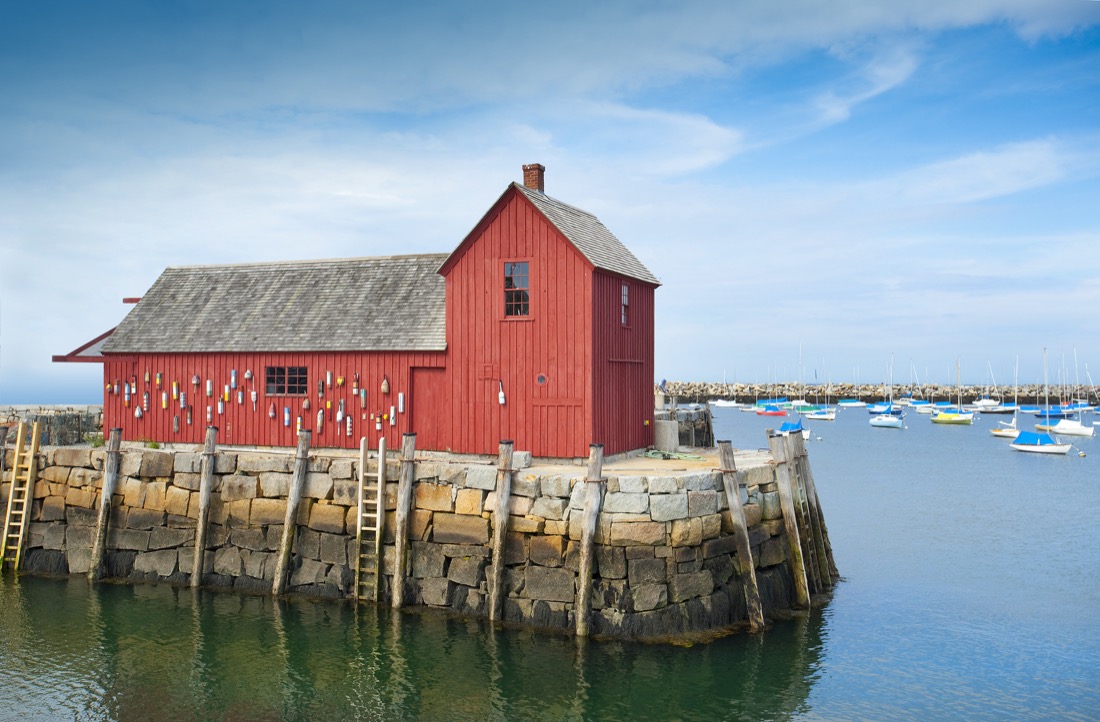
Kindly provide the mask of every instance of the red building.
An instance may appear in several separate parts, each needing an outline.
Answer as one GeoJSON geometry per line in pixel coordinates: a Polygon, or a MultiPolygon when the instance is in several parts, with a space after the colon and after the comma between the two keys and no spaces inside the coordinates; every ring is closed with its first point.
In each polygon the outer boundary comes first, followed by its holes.
{"type": "Polygon", "coordinates": [[[315,447],[357,447],[361,436],[397,445],[403,432],[416,431],[418,448],[469,453],[494,453],[501,438],[542,458],[587,456],[589,443],[603,443],[609,455],[649,446],[653,441],[654,294],[659,282],[595,216],[544,195],[544,167],[524,165],[524,185],[512,183],[451,254],[168,268],[115,329],[56,361],[103,362],[105,427],[122,427],[125,440],[201,443],[206,424],[218,425],[220,443],[292,447],[299,427],[313,429],[315,447]]]}

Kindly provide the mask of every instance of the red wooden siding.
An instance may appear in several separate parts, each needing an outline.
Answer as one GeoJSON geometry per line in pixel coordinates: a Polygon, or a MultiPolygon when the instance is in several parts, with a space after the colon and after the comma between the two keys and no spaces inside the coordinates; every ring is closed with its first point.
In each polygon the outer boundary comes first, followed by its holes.
{"type": "Polygon", "coordinates": [[[314,430],[312,446],[326,448],[357,448],[363,435],[374,445],[383,434],[391,447],[400,443],[401,434],[412,430],[411,374],[413,367],[442,367],[446,358],[445,353],[378,353],[167,354],[130,355],[109,358],[104,365],[104,384],[111,387],[104,396],[104,428],[122,427],[124,440],[193,443],[203,443],[209,406],[211,423],[219,428],[219,443],[267,446],[295,446],[297,418],[302,417],[302,428],[314,430]],[[305,366],[308,371],[308,387],[305,395],[266,395],[265,372],[267,366],[305,366]],[[397,411],[394,426],[386,418],[379,432],[371,415],[389,415],[391,407],[399,407],[399,393],[405,396],[405,412],[397,411]],[[345,413],[352,418],[352,434],[347,436],[346,420],[337,428],[336,417],[341,399],[345,402],[345,413]],[[356,372],[367,393],[365,406],[352,391],[356,372]],[[191,423],[179,397],[173,398],[173,382],[186,397],[186,403],[191,412],[191,423]],[[317,381],[326,381],[326,372],[332,372],[332,385],[325,388],[323,398],[318,395],[317,381]],[[231,384],[232,370],[237,372],[237,389],[231,389],[228,402],[224,401],[225,386],[231,384]],[[149,392],[148,408],[139,419],[134,412],[149,392]],[[135,385],[128,405],[125,398],[124,386],[127,382],[135,385]],[[381,393],[383,376],[389,379],[390,394],[381,393]],[[213,381],[213,396],[206,396],[206,380],[213,381]],[[290,409],[290,426],[284,425],[284,407],[290,409]],[[318,430],[317,411],[324,410],[324,420],[318,430]],[[270,404],[275,403],[275,419],[269,417],[270,404]],[[251,391],[257,391],[256,407],[251,402],[251,391]],[[162,407],[162,393],[167,393],[167,409],[162,407]],[[197,387],[191,382],[196,373],[201,381],[197,387]],[[174,431],[174,417],[178,417],[179,431],[174,431]],[[219,398],[225,403],[221,414],[218,409],[219,398]],[[253,379],[245,380],[245,371],[251,371],[253,379]],[[310,409],[303,409],[308,398],[310,409]]]}
{"type": "Polygon", "coordinates": [[[445,451],[449,450],[451,445],[447,436],[449,425],[449,397],[446,386],[446,370],[441,367],[418,367],[412,369],[411,398],[411,429],[417,433],[416,448],[445,451]]]}
{"type": "Polygon", "coordinates": [[[404,432],[416,432],[418,449],[494,454],[503,438],[539,457],[585,457],[591,443],[602,443],[608,455],[645,447],[653,441],[654,285],[596,269],[518,189],[508,189],[441,269],[446,278],[447,351],[430,352],[246,353],[108,355],[104,365],[104,428],[122,427],[124,439],[201,444],[208,423],[220,427],[219,443],[290,448],[296,444],[297,420],[314,432],[313,446],[356,448],[364,435],[374,446],[382,435],[394,449],[404,432]],[[504,263],[528,263],[529,315],[505,316],[504,263]],[[269,366],[308,368],[307,394],[267,396],[264,371],[269,366]],[[629,323],[622,322],[622,285],[629,285],[629,323]],[[351,431],[335,420],[341,400],[351,421],[351,431]],[[354,375],[368,394],[364,405],[353,391],[354,375]],[[333,381],[319,397],[317,387],[329,371],[333,381]],[[394,425],[386,417],[377,431],[375,417],[389,414],[395,408],[394,425]],[[142,418],[134,417],[147,392],[150,397],[142,418]],[[235,369],[238,385],[223,399],[235,369]],[[128,404],[122,391],[128,382],[134,387],[128,404]],[[382,378],[388,378],[389,394],[381,393],[382,378]],[[284,424],[284,407],[290,410],[290,425],[284,424]],[[205,391],[208,379],[214,385],[211,397],[205,391]],[[174,390],[187,395],[186,408],[174,390]],[[318,428],[317,411],[323,411],[324,422],[318,428]],[[497,402],[502,387],[507,403],[497,402]],[[404,394],[404,411],[397,409],[404,394]]]}
{"type": "Polygon", "coordinates": [[[514,191],[505,195],[467,240],[460,256],[447,268],[448,357],[447,384],[451,391],[448,437],[455,452],[494,453],[500,439],[513,439],[518,449],[530,450],[535,456],[568,457],[585,456],[591,439],[591,289],[592,267],[528,201],[514,191]],[[504,316],[503,265],[507,260],[529,262],[530,314],[526,317],[504,316]],[[498,404],[499,381],[503,383],[506,405],[498,404]]]}
{"type": "Polygon", "coordinates": [[[605,454],[612,454],[650,446],[653,442],[654,314],[655,288],[650,284],[598,271],[593,279],[593,365],[594,393],[592,438],[605,445],[605,454]],[[625,283],[629,289],[629,312],[627,325],[622,324],[622,288],[625,283]]]}

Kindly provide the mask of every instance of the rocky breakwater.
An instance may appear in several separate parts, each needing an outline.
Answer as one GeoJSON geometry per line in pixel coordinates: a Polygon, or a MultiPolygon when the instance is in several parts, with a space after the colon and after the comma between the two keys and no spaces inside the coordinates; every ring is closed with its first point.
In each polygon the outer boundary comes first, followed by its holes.
{"type": "MultiPolygon", "coordinates": [[[[795,607],[793,572],[774,465],[766,452],[738,452],[736,474],[752,559],[738,558],[731,513],[715,458],[692,462],[627,458],[605,466],[606,488],[596,527],[591,605],[591,634],[618,638],[661,639],[728,629],[747,619],[740,572],[753,565],[765,615],[795,607]]],[[[467,616],[486,616],[493,564],[504,564],[502,617],[505,622],[569,632],[574,628],[585,484],[582,466],[525,467],[512,472],[506,542],[500,559],[493,559],[491,517],[496,501],[496,469],[489,463],[417,460],[408,528],[407,578],[395,580],[394,512],[398,498],[396,481],[387,484],[381,596],[389,601],[395,584],[403,584],[405,604],[444,609],[467,616]]],[[[106,548],[106,577],[132,582],[188,583],[192,574],[198,509],[201,454],[195,450],[170,452],[131,448],[122,451],[119,484],[113,497],[106,548]]],[[[270,594],[295,459],[286,452],[217,452],[214,462],[214,485],[201,581],[202,585],[270,594]]],[[[347,599],[353,593],[359,459],[313,452],[299,508],[287,586],[288,593],[347,599]]],[[[101,448],[50,448],[42,451],[23,570],[41,574],[86,574],[89,570],[106,454],[101,448]]],[[[396,480],[400,464],[391,458],[387,477],[396,480]]]]}
{"type": "MultiPolygon", "coordinates": [[[[848,383],[814,384],[781,383],[777,384],[738,384],[706,382],[665,381],[663,393],[679,402],[702,403],[712,400],[721,399],[752,403],[758,400],[779,397],[824,403],[826,398],[833,404],[839,399],[884,400],[892,396],[896,401],[908,395],[918,398],[955,402],[960,394],[959,388],[952,385],[925,384],[919,388],[912,384],[894,384],[892,388],[886,384],[854,384],[848,383]]],[[[1057,389],[1046,390],[1042,385],[1022,385],[1015,393],[1021,404],[1068,403],[1072,398],[1087,399],[1100,404],[1100,387],[1082,387],[1074,393],[1062,393],[1057,389]]],[[[964,385],[960,391],[964,405],[979,399],[991,397],[1007,404],[1013,402],[1014,392],[1011,387],[1000,387],[999,392],[986,386],[964,385]]],[[[661,392],[661,387],[656,387],[654,392],[661,392]]]]}

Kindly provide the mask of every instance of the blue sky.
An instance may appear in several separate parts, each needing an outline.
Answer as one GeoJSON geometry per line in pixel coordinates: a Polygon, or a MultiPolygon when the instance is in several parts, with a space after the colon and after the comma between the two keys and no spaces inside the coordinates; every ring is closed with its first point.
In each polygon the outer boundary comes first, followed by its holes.
{"type": "Polygon", "coordinates": [[[893,355],[896,380],[949,381],[960,357],[964,380],[1010,382],[1018,354],[1021,383],[1042,380],[1042,349],[1050,349],[1050,377],[1100,375],[1100,2],[1089,0],[932,0],[907,6],[890,0],[759,2],[448,3],[128,2],[44,2],[0,5],[0,403],[93,403],[100,397],[99,366],[49,362],[118,323],[127,310],[121,298],[141,295],[167,265],[450,251],[528,162],[545,164],[548,194],[593,212],[658,275],[657,375],[668,379],[749,381],[795,378],[817,379],[881,381],[893,355]]]}

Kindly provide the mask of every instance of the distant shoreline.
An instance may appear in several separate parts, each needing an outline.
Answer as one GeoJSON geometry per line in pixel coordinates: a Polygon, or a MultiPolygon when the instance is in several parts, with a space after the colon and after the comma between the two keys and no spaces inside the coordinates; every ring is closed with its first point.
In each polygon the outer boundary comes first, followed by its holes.
{"type": "MultiPolygon", "coordinates": [[[[862,384],[838,383],[817,385],[779,384],[730,384],[703,382],[665,381],[666,395],[682,401],[698,403],[721,399],[742,402],[754,402],[760,399],[784,397],[790,400],[801,399],[817,404],[834,403],[842,399],[857,399],[865,401],[886,400],[891,394],[887,384],[862,384]]],[[[951,401],[959,399],[959,387],[927,383],[919,388],[911,384],[893,384],[892,395],[895,400],[910,395],[915,398],[936,401],[951,401]]],[[[1082,386],[1067,390],[1051,387],[1049,391],[1050,404],[1055,404],[1080,399],[1096,404],[1100,398],[1100,386],[1082,386]]],[[[1001,387],[995,391],[986,386],[974,385],[962,385],[961,390],[963,404],[986,397],[1000,400],[1004,403],[1012,403],[1015,397],[1013,389],[1001,387]]],[[[1044,386],[1040,384],[1021,385],[1016,393],[1021,404],[1043,404],[1045,396],[1044,386]]]]}

